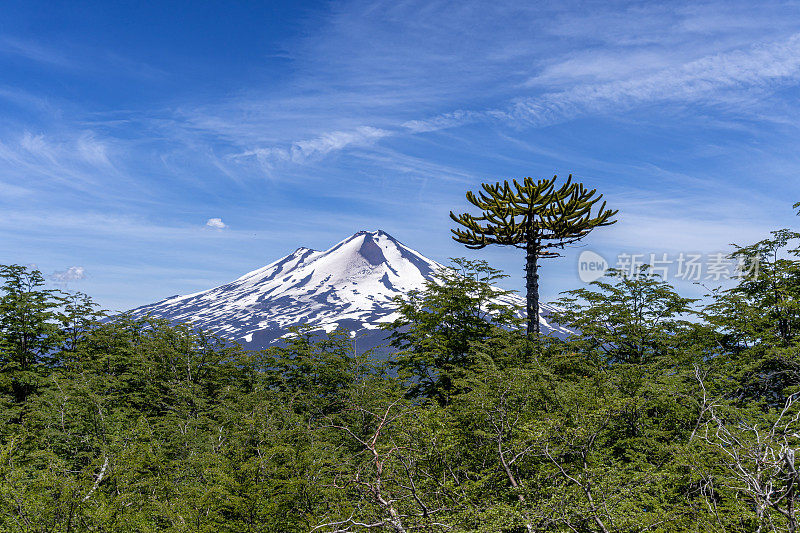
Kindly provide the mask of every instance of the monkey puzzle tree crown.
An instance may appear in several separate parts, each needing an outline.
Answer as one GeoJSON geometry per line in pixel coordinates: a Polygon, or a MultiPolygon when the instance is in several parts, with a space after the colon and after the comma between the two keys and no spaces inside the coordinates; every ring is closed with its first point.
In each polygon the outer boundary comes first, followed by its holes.
{"type": "Polygon", "coordinates": [[[528,335],[539,334],[538,258],[556,257],[561,255],[552,248],[560,248],[580,240],[597,227],[611,225],[617,221],[611,218],[619,211],[607,209],[605,200],[593,214],[594,207],[603,197],[593,189],[589,190],[581,183],[573,183],[570,174],[565,183],[556,187],[557,177],[535,181],[529,177],[524,178],[520,184],[518,180],[482,184],[482,189],[476,194],[471,191],[466,192],[467,200],[483,212],[477,217],[466,213],[457,215],[450,211],[450,217],[463,227],[452,229],[453,239],[472,249],[481,249],[491,244],[508,245],[526,250],[526,274],[528,335]]]}
{"type": "MultiPolygon", "coordinates": [[[[455,240],[472,249],[480,249],[491,244],[509,245],[526,249],[531,241],[538,244],[549,243],[551,247],[560,247],[580,240],[596,227],[611,225],[617,221],[610,219],[619,211],[606,209],[605,200],[600,206],[596,214],[592,216],[592,209],[602,198],[602,194],[596,195],[596,189],[589,190],[581,183],[573,183],[571,174],[565,183],[556,189],[555,184],[557,177],[535,181],[528,176],[520,183],[513,179],[513,186],[507,181],[492,184],[484,183],[477,195],[471,191],[466,192],[467,200],[483,211],[479,217],[465,213],[456,216],[451,210],[450,217],[467,229],[458,228],[451,230],[455,240]]],[[[544,248],[539,250],[539,257],[558,257],[558,252],[544,248]]]]}

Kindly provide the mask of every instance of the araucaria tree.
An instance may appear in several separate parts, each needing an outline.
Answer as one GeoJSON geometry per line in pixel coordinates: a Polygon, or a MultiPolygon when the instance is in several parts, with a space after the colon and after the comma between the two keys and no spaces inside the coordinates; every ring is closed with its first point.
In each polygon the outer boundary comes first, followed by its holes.
{"type": "Polygon", "coordinates": [[[483,212],[477,217],[466,213],[458,215],[451,212],[449,217],[462,226],[452,230],[454,239],[472,249],[480,249],[492,244],[508,245],[526,250],[527,330],[529,338],[540,334],[539,319],[539,287],[538,278],[539,258],[560,257],[558,249],[581,240],[596,227],[611,225],[617,221],[611,218],[619,211],[607,209],[605,201],[595,210],[595,206],[603,196],[594,189],[586,189],[582,183],[573,183],[571,174],[563,185],[556,186],[557,177],[535,181],[529,177],[524,178],[521,183],[517,181],[482,185],[482,190],[476,194],[471,191],[466,192],[467,200],[483,212]]]}

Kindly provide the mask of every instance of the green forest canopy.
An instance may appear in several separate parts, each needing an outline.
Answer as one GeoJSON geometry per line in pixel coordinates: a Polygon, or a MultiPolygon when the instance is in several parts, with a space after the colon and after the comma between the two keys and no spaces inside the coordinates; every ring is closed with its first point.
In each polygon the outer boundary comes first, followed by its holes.
{"type": "Polygon", "coordinates": [[[3,266],[0,305],[0,531],[104,531],[325,531],[582,531],[795,531],[798,480],[793,454],[798,449],[800,372],[800,262],[797,233],[783,229],[761,242],[733,251],[759,262],[758,277],[710,294],[705,305],[685,298],[661,278],[614,275],[564,295],[555,319],[579,333],[567,340],[544,339],[541,352],[526,358],[526,334],[508,311],[485,312],[498,272],[483,262],[459,261],[439,274],[442,284],[434,283],[397,301],[402,331],[393,337],[399,354],[386,362],[352,350],[350,339],[336,332],[318,343],[301,327],[284,345],[253,353],[187,326],[121,315],[106,320],[88,297],[46,290],[40,273],[17,266],[3,266]]]}

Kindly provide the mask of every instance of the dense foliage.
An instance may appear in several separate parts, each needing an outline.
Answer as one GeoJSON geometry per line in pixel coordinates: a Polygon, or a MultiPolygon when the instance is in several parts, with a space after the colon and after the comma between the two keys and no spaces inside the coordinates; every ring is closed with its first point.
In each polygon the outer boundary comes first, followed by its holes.
{"type": "Polygon", "coordinates": [[[760,243],[734,250],[755,275],[740,280],[732,290],[712,292],[705,305],[682,297],[664,281],[650,276],[626,277],[618,273],[563,296],[557,320],[577,331],[570,340],[545,339],[535,353],[510,310],[491,309],[497,272],[481,262],[458,261],[435,282],[398,302],[397,356],[385,362],[355,350],[351,339],[342,333],[320,340],[301,328],[282,346],[253,353],[189,327],[127,316],[105,318],[86,297],[45,290],[41,274],[14,265],[1,268],[0,316],[0,531],[47,532],[214,531],[319,532],[350,531],[576,531],[581,532],[698,531],[795,531],[800,477],[795,469],[800,410],[800,260],[796,233],[781,230],[760,243]]]}

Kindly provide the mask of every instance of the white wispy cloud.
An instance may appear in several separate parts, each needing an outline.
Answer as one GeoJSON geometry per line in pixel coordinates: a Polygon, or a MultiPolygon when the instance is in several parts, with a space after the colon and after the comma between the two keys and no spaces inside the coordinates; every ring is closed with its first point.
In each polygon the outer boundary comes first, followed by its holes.
{"type": "Polygon", "coordinates": [[[235,155],[234,158],[243,158],[254,157],[266,166],[270,167],[277,162],[305,163],[306,161],[320,158],[330,153],[350,147],[360,147],[367,146],[382,138],[390,136],[392,132],[382,129],[369,126],[362,126],[350,131],[335,131],[325,133],[315,138],[293,142],[289,147],[273,147],[252,149],[235,155]]]}
{"type": "Polygon", "coordinates": [[[77,140],[75,144],[78,153],[83,160],[88,163],[100,167],[112,168],[113,166],[108,156],[108,145],[104,142],[97,139],[94,133],[90,132],[84,132],[77,140]]]}
{"type": "Polygon", "coordinates": [[[0,54],[4,54],[16,56],[29,60],[50,65],[66,68],[72,68],[76,64],[73,60],[62,52],[33,41],[7,36],[0,37],[0,54]]]}
{"type": "MultiPolygon", "coordinates": [[[[777,2],[758,10],[746,2],[728,2],[723,10],[717,3],[679,3],[669,6],[610,2],[587,7],[575,2],[523,4],[516,2],[467,2],[454,6],[449,2],[387,2],[344,2],[311,16],[307,22],[316,29],[288,44],[283,56],[293,63],[296,73],[288,90],[258,91],[252,88],[209,101],[187,101],[171,108],[151,111],[147,117],[127,117],[173,144],[161,158],[167,164],[198,152],[226,176],[240,183],[251,160],[268,170],[285,163],[302,165],[342,151],[369,148],[384,140],[440,131],[478,122],[489,122],[519,127],[544,126],[592,114],[624,111],[658,101],[711,105],[721,101],[750,104],[774,86],[798,80],[798,36],[790,34],[793,7],[777,2]]],[[[9,37],[0,40],[0,49],[38,61],[58,63],[58,49],[9,37]]],[[[109,158],[106,147],[96,144],[76,146],[84,159],[103,166],[109,158]]],[[[169,167],[170,172],[180,172],[180,163],[169,167]]],[[[30,146],[43,152],[46,146],[30,146]]]]}
{"type": "Polygon", "coordinates": [[[384,138],[413,135],[455,128],[478,122],[504,123],[516,127],[542,127],[586,116],[627,111],[660,102],[668,102],[675,105],[725,106],[725,113],[746,113],[764,97],[765,93],[796,82],[800,79],[800,33],[795,33],[783,39],[755,43],[740,48],[694,57],[687,53],[670,55],[667,50],[634,50],[621,53],[609,50],[567,57],[563,61],[551,63],[516,87],[517,94],[504,107],[463,109],[392,123],[381,117],[381,128],[365,125],[347,131],[335,130],[311,139],[290,142],[288,146],[274,145],[250,149],[236,155],[240,158],[254,157],[267,166],[280,162],[303,163],[343,150],[368,146],[384,138]],[[569,85],[568,89],[540,92],[541,88],[550,85],[569,85]],[[535,96],[525,96],[525,92],[538,92],[535,96]],[[677,56],[683,56],[685,61],[676,63],[677,56]]]}
{"type": "Polygon", "coordinates": [[[29,62],[43,66],[72,71],[91,71],[107,73],[112,68],[116,76],[124,76],[130,78],[154,78],[168,74],[146,63],[136,61],[117,53],[104,49],[92,48],[78,45],[74,42],[48,43],[22,38],[12,35],[0,35],[0,55],[19,58],[29,62]]]}
{"type": "Polygon", "coordinates": [[[83,266],[72,266],[64,270],[53,272],[50,278],[55,281],[61,283],[66,283],[66,282],[82,280],[86,278],[86,272],[83,266]]]}
{"type": "MultiPolygon", "coordinates": [[[[130,183],[131,178],[122,171],[111,146],[118,140],[98,137],[93,131],[75,130],[56,133],[5,132],[0,129],[0,183],[9,188],[49,187],[54,186],[99,198],[109,198],[116,186],[130,183]]],[[[130,190],[125,197],[130,198],[130,190]]]]}
{"type": "Polygon", "coordinates": [[[486,118],[487,112],[463,110],[457,110],[426,119],[416,119],[406,121],[400,125],[412,133],[423,133],[447,129],[486,118]]]}
{"type": "Polygon", "coordinates": [[[25,131],[19,141],[19,145],[27,152],[37,157],[48,159],[54,162],[55,156],[56,147],[44,141],[44,134],[35,135],[28,131],[25,131]]]}
{"type": "Polygon", "coordinates": [[[109,159],[107,142],[99,140],[93,132],[89,131],[76,132],[63,139],[49,138],[43,133],[36,134],[26,131],[19,137],[18,146],[21,150],[16,150],[16,156],[12,155],[14,151],[14,144],[6,144],[5,157],[10,159],[16,157],[19,161],[27,154],[27,161],[46,160],[59,167],[62,171],[71,166],[77,164],[108,168],[113,166],[109,159]]]}
{"type": "Polygon", "coordinates": [[[47,98],[19,88],[18,87],[0,86],[0,99],[30,111],[39,112],[50,116],[57,114],[57,110],[52,101],[47,98]]]}
{"type": "Polygon", "coordinates": [[[414,133],[454,127],[479,120],[495,120],[524,123],[531,126],[545,126],[593,113],[608,113],[614,111],[624,111],[636,106],[665,101],[677,103],[706,104],[712,105],[725,100],[724,90],[737,89],[736,98],[745,101],[757,99],[760,95],[747,96],[746,90],[766,89],[797,81],[800,76],[800,34],[795,34],[783,41],[757,44],[747,48],[708,56],[650,74],[598,84],[581,84],[571,89],[544,94],[540,96],[523,98],[505,108],[447,113],[423,120],[408,121],[405,125],[414,133]]]}

